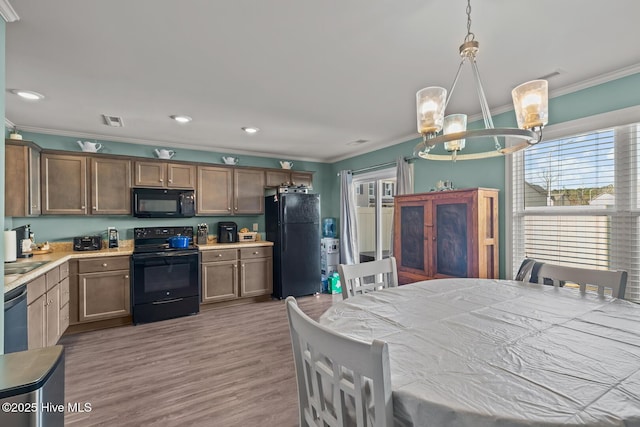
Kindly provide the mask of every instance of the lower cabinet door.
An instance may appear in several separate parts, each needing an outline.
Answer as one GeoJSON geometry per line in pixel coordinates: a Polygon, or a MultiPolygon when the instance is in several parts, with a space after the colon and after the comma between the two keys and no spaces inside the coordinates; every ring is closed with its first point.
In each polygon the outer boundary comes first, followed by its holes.
{"type": "Polygon", "coordinates": [[[61,327],[60,312],[61,288],[59,284],[46,292],[47,303],[46,304],[46,346],[52,346],[56,344],[61,335],[60,325],[61,327]]]}
{"type": "Polygon", "coordinates": [[[206,263],[202,264],[202,302],[204,303],[231,300],[238,297],[238,274],[237,261],[226,261],[211,263],[206,263]]]}
{"type": "Polygon", "coordinates": [[[79,288],[79,322],[85,322],[130,316],[130,282],[128,269],[118,271],[79,274],[78,278],[79,288]]]}
{"type": "Polygon", "coordinates": [[[45,347],[46,343],[45,339],[46,335],[46,309],[47,295],[45,293],[28,305],[27,309],[28,315],[28,349],[35,349],[45,347]]]}
{"type": "Polygon", "coordinates": [[[257,296],[271,294],[273,289],[272,270],[272,257],[260,258],[244,260],[241,261],[241,283],[240,296],[243,297],[257,296]]]}

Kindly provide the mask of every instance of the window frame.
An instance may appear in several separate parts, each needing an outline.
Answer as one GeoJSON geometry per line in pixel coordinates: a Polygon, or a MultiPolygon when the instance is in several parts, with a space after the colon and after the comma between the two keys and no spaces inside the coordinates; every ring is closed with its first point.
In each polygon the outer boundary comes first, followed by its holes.
{"type": "MultiPolygon", "coordinates": [[[[572,137],[576,135],[588,133],[607,128],[614,128],[640,122],[640,105],[636,106],[569,121],[549,126],[543,130],[544,140],[552,140],[572,137]]],[[[516,153],[511,156],[506,156],[505,163],[505,236],[508,247],[505,254],[506,267],[505,271],[508,278],[514,277],[514,250],[514,215],[515,207],[513,194],[515,183],[514,156],[522,156],[524,153],[516,153]]],[[[548,215],[561,215],[571,213],[571,209],[554,208],[552,211],[544,207],[540,210],[529,208],[528,211],[534,213],[546,213],[550,211],[548,215]]],[[[602,214],[607,215],[615,214],[620,211],[620,207],[616,207],[615,211],[608,209],[589,209],[589,214],[594,215],[602,214]]],[[[619,150],[616,150],[616,162],[619,162],[619,150]]],[[[633,209],[633,214],[638,214],[640,209],[633,209]]],[[[640,147],[637,147],[638,154],[640,157],[640,147]]],[[[632,178],[637,182],[637,176],[632,178]]],[[[638,174],[637,168],[633,173],[638,174]]]]}

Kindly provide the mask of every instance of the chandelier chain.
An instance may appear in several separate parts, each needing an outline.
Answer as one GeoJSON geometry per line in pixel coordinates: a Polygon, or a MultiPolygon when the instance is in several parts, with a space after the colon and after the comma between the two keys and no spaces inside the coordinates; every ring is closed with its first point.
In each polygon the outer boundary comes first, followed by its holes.
{"type": "Polygon", "coordinates": [[[467,18],[467,34],[464,40],[466,42],[475,40],[475,34],[471,32],[471,22],[472,24],[471,15],[471,7],[470,0],[467,0],[467,6],[466,10],[467,18]]]}

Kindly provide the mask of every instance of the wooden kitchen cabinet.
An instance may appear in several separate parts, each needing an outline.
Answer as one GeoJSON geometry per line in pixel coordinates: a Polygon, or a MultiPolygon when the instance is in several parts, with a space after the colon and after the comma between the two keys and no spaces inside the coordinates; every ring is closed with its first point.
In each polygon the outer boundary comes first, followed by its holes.
{"type": "Polygon", "coordinates": [[[239,277],[238,272],[237,249],[225,249],[221,250],[204,251],[201,255],[201,268],[202,302],[207,303],[231,300],[238,298],[238,285],[239,277]]]}
{"type": "Polygon", "coordinates": [[[262,169],[246,169],[234,168],[234,210],[234,214],[264,214],[264,201],[265,171],[262,169]]]}
{"type": "Polygon", "coordinates": [[[313,174],[310,172],[283,170],[266,170],[266,187],[278,187],[283,184],[288,183],[291,185],[305,185],[312,188],[312,180],[313,174]]]}
{"type": "Polygon", "coordinates": [[[202,303],[215,303],[224,301],[239,300],[245,299],[251,301],[250,297],[269,296],[272,292],[272,246],[256,246],[236,249],[220,249],[203,251],[201,255],[202,303]]]}
{"type": "Polygon", "coordinates": [[[129,256],[114,256],[96,258],[80,259],[76,261],[75,271],[77,271],[77,277],[72,277],[70,296],[70,321],[71,325],[108,319],[121,318],[130,316],[130,301],[129,256]]]}
{"type": "Polygon", "coordinates": [[[5,143],[5,217],[17,217],[38,216],[41,212],[40,169],[41,156],[39,146],[29,141],[19,141],[7,139],[5,143]]]}
{"type": "Polygon", "coordinates": [[[91,214],[127,215],[131,215],[131,188],[132,184],[131,173],[132,164],[130,160],[115,158],[111,158],[91,157],[91,214]]]}
{"type": "Polygon", "coordinates": [[[197,207],[196,212],[197,215],[231,215],[233,203],[233,169],[229,168],[210,166],[197,166],[197,190],[196,203],[197,207]]]}
{"type": "Polygon", "coordinates": [[[498,190],[481,188],[396,196],[394,208],[394,254],[397,262],[399,283],[403,284],[435,278],[458,277],[497,278],[499,273],[498,244],[498,190]]]}
{"type": "Polygon", "coordinates": [[[67,263],[54,268],[45,274],[27,283],[28,348],[32,349],[55,345],[69,324],[69,283],[67,263]]]}
{"type": "Polygon", "coordinates": [[[272,255],[272,247],[256,247],[254,248],[244,248],[240,249],[240,296],[245,297],[269,295],[273,292],[272,255]]]}
{"type": "Polygon", "coordinates": [[[196,184],[196,166],[192,164],[182,163],[173,163],[148,160],[150,161],[135,161],[135,172],[134,185],[141,187],[178,188],[195,188],[196,184]]]}
{"type": "Polygon", "coordinates": [[[68,154],[43,153],[41,158],[42,164],[41,169],[42,175],[41,179],[42,193],[42,214],[78,214],[83,215],[88,213],[87,204],[87,157],[68,154]]]}
{"type": "Polygon", "coordinates": [[[311,188],[313,187],[312,183],[313,175],[311,172],[302,172],[298,171],[296,172],[291,172],[291,181],[292,185],[303,185],[311,188]]]}
{"type": "Polygon", "coordinates": [[[283,184],[291,182],[291,172],[288,170],[265,170],[266,178],[266,182],[265,187],[278,187],[283,184]]]}

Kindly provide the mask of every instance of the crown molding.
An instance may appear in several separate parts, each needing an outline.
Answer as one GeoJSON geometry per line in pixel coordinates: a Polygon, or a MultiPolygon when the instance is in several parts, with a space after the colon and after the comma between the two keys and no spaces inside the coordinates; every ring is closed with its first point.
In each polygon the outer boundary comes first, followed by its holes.
{"type": "MultiPolygon", "coordinates": [[[[555,89],[549,92],[549,99],[558,97],[579,91],[635,74],[640,73],[640,63],[639,63],[610,72],[579,82],[555,89]]],[[[513,111],[513,104],[509,104],[490,109],[492,116],[494,116],[511,111],[513,111]]],[[[468,119],[469,123],[483,119],[482,114],[478,113],[469,117],[468,119]]]]}
{"type": "Polygon", "coordinates": [[[14,22],[20,19],[18,15],[8,0],[0,0],[0,16],[7,22],[14,22]]]}
{"type": "Polygon", "coordinates": [[[10,129],[14,129],[16,125],[7,118],[5,118],[5,129],[10,128],[10,129]]]}
{"type": "MultiPolygon", "coordinates": [[[[180,148],[208,152],[228,154],[247,155],[259,157],[276,158],[281,157],[292,160],[305,161],[321,163],[327,163],[327,161],[315,158],[288,156],[276,156],[272,153],[256,151],[242,150],[237,150],[219,147],[205,146],[181,142],[167,141],[158,141],[136,138],[123,137],[115,136],[53,129],[18,125],[18,129],[22,132],[28,132],[59,136],[87,139],[92,139],[99,140],[103,142],[117,142],[142,145],[154,146],[156,147],[169,145],[173,148],[180,148]]],[[[6,122],[11,123],[7,118],[6,122]]]]}

